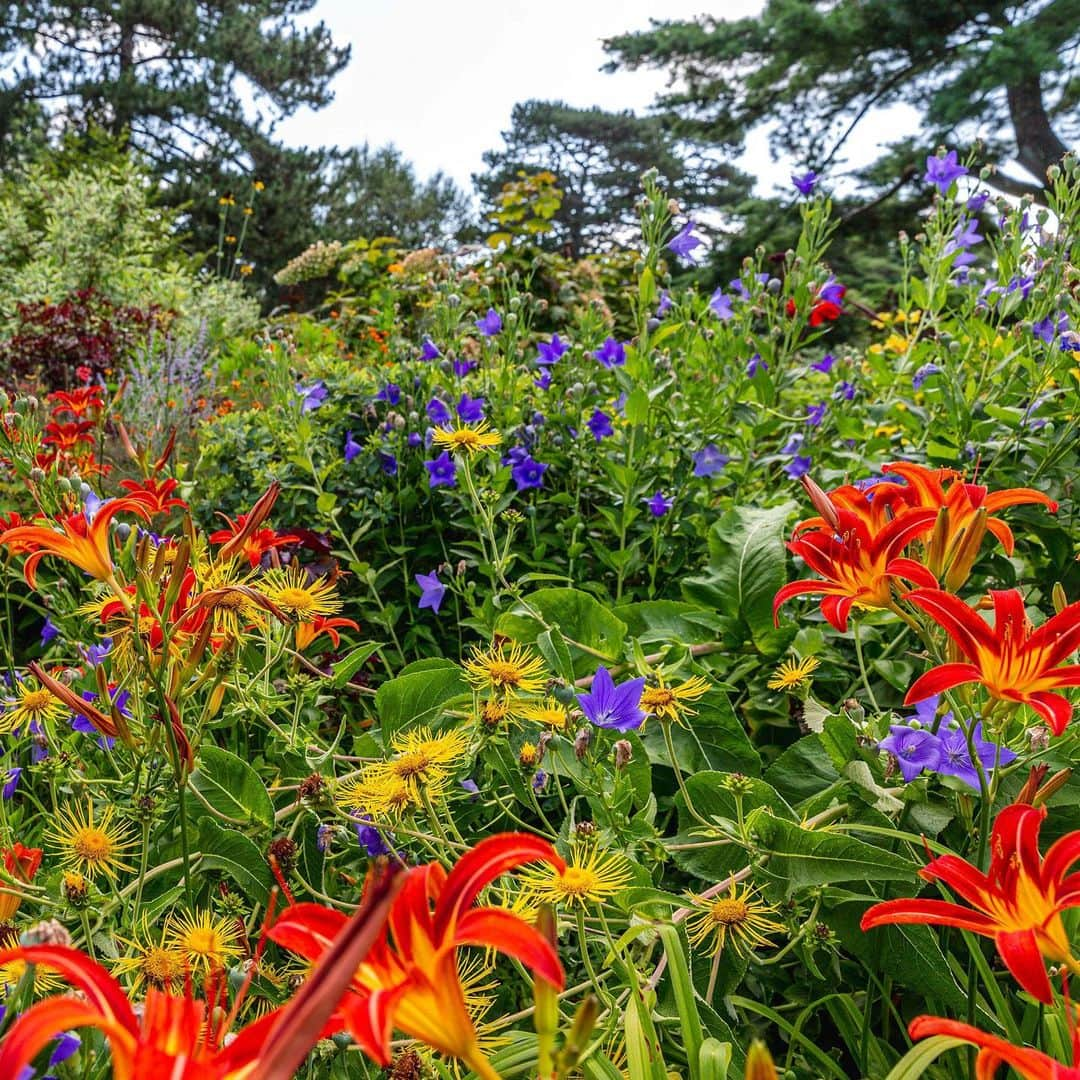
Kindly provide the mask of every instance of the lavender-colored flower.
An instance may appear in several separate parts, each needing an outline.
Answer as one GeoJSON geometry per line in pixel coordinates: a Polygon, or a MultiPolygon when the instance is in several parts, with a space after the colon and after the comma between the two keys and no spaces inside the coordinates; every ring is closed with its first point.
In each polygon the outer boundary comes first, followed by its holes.
{"type": "Polygon", "coordinates": [[[60,635],[60,631],[52,622],[49,616],[46,614],[40,633],[40,640],[43,647],[47,645],[60,635]]]}
{"type": "Polygon", "coordinates": [[[309,387],[305,387],[300,383],[295,384],[295,391],[301,398],[301,410],[303,414],[318,408],[323,404],[328,396],[329,392],[322,380],[318,380],[309,387]]]}
{"type": "Polygon", "coordinates": [[[568,351],[570,346],[559,338],[558,333],[554,333],[549,342],[537,342],[538,355],[537,364],[541,366],[552,366],[568,351]]]}
{"type": "Polygon", "coordinates": [[[605,340],[601,347],[592,353],[593,357],[601,363],[605,368],[610,369],[625,364],[625,345],[609,335],[605,340]]]}
{"type": "Polygon", "coordinates": [[[543,487],[543,477],[549,465],[535,460],[527,452],[512,465],[511,476],[518,492],[530,489],[543,487]]]}
{"type": "Polygon", "coordinates": [[[541,391],[545,391],[551,387],[552,377],[550,371],[545,369],[538,378],[534,380],[534,386],[541,391]]]}
{"type": "Polygon", "coordinates": [[[943,196],[947,194],[953,182],[963,176],[968,175],[968,169],[964,166],[959,164],[957,151],[951,150],[944,156],[932,155],[927,157],[926,164],[925,183],[936,185],[943,196]]]}
{"type": "Polygon", "coordinates": [[[479,798],[479,788],[475,780],[469,778],[460,781],[460,785],[470,796],[469,801],[474,802],[479,798]]]}
{"type": "Polygon", "coordinates": [[[768,363],[762,359],[759,353],[755,353],[747,363],[746,370],[747,377],[752,378],[761,371],[768,371],[768,363]]]}
{"type": "Polygon", "coordinates": [[[957,267],[968,265],[975,261],[975,257],[966,251],[967,249],[983,241],[983,237],[977,232],[977,222],[972,218],[964,217],[955,227],[952,238],[945,244],[944,252],[946,256],[955,255],[952,266],[957,267]]]}
{"type": "Polygon", "coordinates": [[[661,292],[658,306],[655,314],[657,319],[662,319],[673,305],[668,289],[665,289],[661,292]]]}
{"type": "Polygon", "coordinates": [[[815,405],[807,406],[806,413],[806,425],[812,427],[819,426],[827,412],[828,406],[826,402],[822,402],[815,405]]]}
{"type": "Polygon", "coordinates": [[[831,354],[826,353],[821,360],[814,362],[809,365],[811,369],[827,374],[830,372],[837,359],[831,354]]]}
{"type": "Polygon", "coordinates": [[[966,209],[972,213],[977,213],[983,209],[990,196],[989,191],[983,191],[971,196],[966,203],[966,209]]]}
{"type": "Polygon", "coordinates": [[[502,320],[500,315],[496,312],[494,308],[489,308],[487,312],[482,318],[477,320],[475,324],[478,330],[484,335],[490,337],[497,335],[502,329],[502,320]]]}
{"type": "Polygon", "coordinates": [[[406,441],[407,445],[410,449],[414,449],[418,447],[422,444],[422,436],[417,432],[410,432],[407,436],[406,441]]]}
{"type": "Polygon", "coordinates": [[[456,464],[449,452],[444,450],[436,459],[424,463],[429,473],[429,487],[433,489],[440,486],[456,487],[456,464]]]}
{"type": "Polygon", "coordinates": [[[1052,344],[1057,334],[1067,332],[1069,328],[1069,320],[1067,314],[1060,312],[1055,319],[1052,314],[1032,324],[1032,332],[1035,337],[1043,341],[1048,345],[1052,344]]]}
{"type": "Polygon", "coordinates": [[[429,608],[437,614],[446,592],[446,586],[439,580],[437,569],[429,574],[424,575],[420,574],[415,574],[415,581],[422,591],[418,605],[419,609],[429,608]]]}
{"type": "Polygon", "coordinates": [[[614,432],[610,417],[602,411],[598,409],[594,411],[586,425],[598,443],[604,438],[613,436],[614,432]]]}
{"type": "Polygon", "coordinates": [[[681,260],[692,263],[697,261],[694,253],[703,245],[704,241],[695,233],[696,223],[690,219],[668,244],[667,248],[681,260]]]}
{"type": "Polygon", "coordinates": [[[808,456],[796,455],[789,464],[784,467],[785,473],[792,479],[798,479],[807,474],[812,466],[812,459],[808,456]]]}
{"type": "Polygon", "coordinates": [[[103,500],[91,489],[87,488],[83,497],[84,507],[84,516],[88,524],[92,524],[101,507],[105,505],[109,500],[107,499],[103,500]]]}
{"type": "MultiPolygon", "coordinates": [[[[70,725],[73,731],[97,737],[97,745],[103,749],[111,751],[115,744],[115,738],[109,736],[101,735],[88,717],[80,713],[74,713],[71,718],[70,725]]],[[[130,698],[130,691],[112,688],[110,692],[110,702],[124,718],[131,719],[131,714],[128,705],[130,698]]],[[[98,695],[91,691],[82,691],[80,695],[84,701],[91,703],[98,699],[98,695]]]]}
{"type": "Polygon", "coordinates": [[[425,361],[432,361],[440,358],[442,354],[429,336],[423,339],[420,356],[420,360],[425,361]]]}
{"type": "Polygon", "coordinates": [[[1059,350],[1062,352],[1075,352],[1080,351],[1080,334],[1071,331],[1062,333],[1059,342],[1059,350]]]}
{"type": "Polygon", "coordinates": [[[914,390],[919,390],[929,377],[941,373],[943,369],[939,365],[929,362],[916,370],[912,377],[912,385],[914,390]]]}
{"type": "Polygon", "coordinates": [[[396,406],[400,402],[401,396],[401,387],[393,383],[387,383],[374,397],[374,401],[382,401],[392,406],[396,406]]]}
{"type": "Polygon", "coordinates": [[[98,644],[90,645],[83,650],[83,654],[88,664],[92,667],[97,667],[112,649],[113,642],[112,638],[105,638],[98,644]]]}
{"type": "Polygon", "coordinates": [[[791,176],[791,182],[801,195],[808,197],[812,195],[819,178],[817,173],[811,169],[803,174],[791,176]]]}
{"type": "Polygon", "coordinates": [[[714,443],[709,443],[704,449],[690,454],[693,462],[693,476],[698,477],[710,477],[722,471],[730,461],[731,457],[721,452],[714,443]]]}
{"type": "Polygon", "coordinates": [[[796,432],[791,435],[787,442],[781,449],[781,454],[796,454],[802,447],[805,440],[804,434],[800,432],[796,432]]]}
{"type": "MultiPolygon", "coordinates": [[[[51,1067],[62,1063],[74,1055],[81,1048],[81,1038],[75,1031],[67,1031],[62,1033],[57,1037],[47,1066],[51,1067]]],[[[48,1076],[42,1080],[51,1080],[48,1076]]]]}
{"type": "Polygon", "coordinates": [[[382,833],[371,822],[370,817],[364,816],[355,826],[359,843],[366,851],[368,857],[373,858],[384,856],[390,853],[392,849],[383,837],[382,833]]]}
{"type": "Polygon", "coordinates": [[[343,449],[344,460],[346,464],[350,463],[362,452],[362,445],[354,440],[353,435],[353,431],[347,431],[343,449]]]}
{"type": "Polygon", "coordinates": [[[817,292],[815,299],[819,302],[824,301],[832,303],[841,306],[847,290],[846,286],[836,281],[835,276],[830,274],[826,280],[817,292]]]}
{"type": "Polygon", "coordinates": [[[463,393],[457,404],[456,409],[458,415],[463,422],[472,423],[483,419],[485,399],[481,397],[473,399],[468,393],[463,393]]]}
{"type": "Polygon", "coordinates": [[[538,769],[535,773],[532,780],[532,786],[535,792],[540,793],[546,785],[548,777],[546,771],[538,769]]]}
{"type": "Polygon", "coordinates": [[[326,824],[318,825],[316,836],[316,845],[319,852],[325,854],[329,851],[332,845],[335,830],[333,825],[326,824]]]}
{"type": "MultiPolygon", "coordinates": [[[[952,714],[946,714],[939,731],[941,759],[935,770],[940,774],[954,776],[976,790],[980,788],[978,773],[972,760],[967,738],[959,726],[948,722],[952,714]]],[[[995,765],[1005,765],[1016,759],[1016,754],[1005,747],[998,747],[995,743],[982,739],[982,723],[977,723],[972,733],[972,742],[985,774],[989,777],[995,765]]]]}
{"type": "Polygon", "coordinates": [[[435,425],[440,427],[449,425],[451,421],[451,414],[448,407],[442,400],[437,397],[433,397],[428,403],[426,407],[426,413],[431,422],[435,425]]]}
{"type": "Polygon", "coordinates": [[[463,378],[478,367],[478,362],[474,360],[462,359],[455,359],[452,364],[452,371],[456,378],[463,378]]]}
{"type": "Polygon", "coordinates": [[[838,385],[833,394],[834,399],[839,400],[841,399],[849,401],[854,399],[856,391],[854,384],[847,380],[843,380],[838,385]]]}
{"type": "Polygon", "coordinates": [[[657,490],[651,498],[644,500],[649,510],[653,517],[658,519],[663,517],[670,511],[674,504],[672,499],[665,498],[662,491],[657,490]]]}
{"type": "Polygon", "coordinates": [[[398,469],[398,461],[395,454],[390,451],[379,449],[378,456],[380,467],[385,474],[392,477],[397,475],[398,469]]]}
{"type": "Polygon", "coordinates": [[[18,785],[22,770],[21,767],[16,766],[7,771],[5,780],[0,794],[4,800],[10,800],[14,795],[18,785]]]}
{"type": "Polygon", "coordinates": [[[647,716],[639,707],[646,680],[642,677],[628,680],[617,687],[606,667],[602,666],[597,669],[589,692],[577,695],[577,701],[587,720],[597,727],[623,732],[639,728],[647,716]]]}
{"type": "Polygon", "coordinates": [[[896,759],[903,779],[907,782],[914,780],[924,769],[936,770],[941,762],[941,746],[938,737],[925,729],[900,725],[891,725],[889,735],[878,743],[878,748],[892,753],[896,759]]]}
{"type": "Polygon", "coordinates": [[[723,321],[727,321],[734,317],[735,313],[732,307],[733,298],[723,291],[719,287],[712,295],[709,302],[709,309],[719,318],[723,321]]]}

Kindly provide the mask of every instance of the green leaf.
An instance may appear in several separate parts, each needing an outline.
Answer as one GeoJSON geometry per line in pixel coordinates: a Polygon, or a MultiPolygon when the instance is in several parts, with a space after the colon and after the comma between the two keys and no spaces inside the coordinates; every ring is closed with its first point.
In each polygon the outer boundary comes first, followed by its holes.
{"type": "Polygon", "coordinates": [[[200,869],[219,869],[254,902],[266,904],[273,882],[268,863],[261,852],[251,840],[237,831],[223,828],[210,818],[206,817],[199,822],[199,843],[202,854],[200,869]]]}
{"type": "Polygon", "coordinates": [[[572,657],[564,639],[558,628],[553,628],[538,635],[536,639],[537,647],[551,671],[568,683],[572,683],[575,678],[572,657]]]}
{"type": "Polygon", "coordinates": [[[627,398],[624,408],[624,414],[628,423],[632,425],[641,425],[647,421],[649,410],[649,398],[647,392],[641,387],[637,387],[627,398]]]}
{"type": "Polygon", "coordinates": [[[191,775],[189,781],[192,791],[210,810],[225,820],[240,825],[257,822],[268,828],[272,827],[274,819],[273,805],[262,782],[253,768],[241,758],[212,744],[204,744],[199,751],[197,768],[191,775]]]}
{"type": "Polygon", "coordinates": [[[766,807],[750,815],[749,823],[756,832],[761,849],[772,854],[759,873],[776,880],[788,896],[799,889],[845,881],[915,880],[918,867],[902,856],[846,835],[805,828],[800,824],[778,818],[766,807]]]}
{"type": "Polygon", "coordinates": [[[384,734],[391,736],[403,727],[433,721],[446,703],[467,693],[469,689],[459,665],[448,660],[434,659],[411,665],[396,677],[382,684],[376,694],[375,703],[384,734]]]}
{"type": "Polygon", "coordinates": [[[703,1035],[700,1015],[698,1011],[685,950],[677,928],[671,924],[659,926],[658,932],[668,961],[668,972],[675,998],[683,1041],[689,1067],[690,1080],[700,1080],[699,1058],[703,1035]]]}
{"type": "Polygon", "coordinates": [[[938,1035],[922,1040],[911,1049],[904,1056],[889,1073],[885,1080],[915,1080],[923,1075],[928,1067],[943,1053],[951,1049],[969,1045],[962,1040],[954,1037],[938,1035]]]}
{"type": "Polygon", "coordinates": [[[382,646],[383,642],[363,642],[354,648],[339,661],[334,664],[331,685],[336,688],[344,686],[349,680],[371,656],[382,646]]]}
{"type": "MultiPolygon", "coordinates": [[[[590,594],[570,588],[551,588],[537,591],[527,598],[529,606],[539,613],[544,622],[560,631],[572,657],[575,678],[594,672],[598,664],[619,662],[627,632],[626,624],[590,594]],[[586,646],[591,652],[583,652],[576,644],[586,646]]],[[[498,619],[495,630],[521,643],[536,643],[545,628],[519,605],[498,619]]]]}
{"type": "MultiPolygon", "coordinates": [[[[696,715],[689,718],[687,726],[672,725],[671,734],[678,761],[684,772],[692,774],[711,769],[757,776],[762,770],[760,757],[734,712],[726,693],[712,688],[695,704],[696,715]]],[[[642,740],[654,764],[668,764],[667,750],[660,725],[651,723],[646,728],[642,740]]]]}
{"type": "Polygon", "coordinates": [[[726,1080],[728,1069],[731,1063],[732,1053],[731,1044],[711,1037],[704,1040],[701,1045],[699,1055],[699,1072],[700,1080],[726,1080]]]}
{"type": "Polygon", "coordinates": [[[323,491],[316,499],[316,508],[320,514],[328,514],[335,508],[337,501],[337,497],[335,493],[323,491]]]}
{"type": "Polygon", "coordinates": [[[772,606],[774,594],[786,583],[786,558],[782,531],[795,504],[787,502],[771,508],[741,507],[727,512],[713,527],[709,535],[710,560],[704,574],[686,579],[682,585],[685,599],[711,608],[726,616],[743,640],[749,639],[760,652],[768,657],[778,656],[786,649],[795,631],[791,626],[776,628],[773,621],[772,606]]]}

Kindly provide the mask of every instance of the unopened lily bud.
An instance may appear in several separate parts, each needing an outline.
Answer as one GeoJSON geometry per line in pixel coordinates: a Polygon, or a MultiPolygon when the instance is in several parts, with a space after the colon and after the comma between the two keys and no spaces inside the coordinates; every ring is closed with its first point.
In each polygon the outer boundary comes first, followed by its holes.
{"type": "Polygon", "coordinates": [[[1013,801],[1018,804],[1031,805],[1049,769],[1049,765],[1044,764],[1031,767],[1028,776],[1022,788],[1013,801]]]}
{"type": "Polygon", "coordinates": [[[829,497],[819,485],[808,475],[803,475],[801,479],[801,484],[808,495],[812,504],[833,530],[839,529],[839,518],[837,509],[829,497]]]}
{"type": "Polygon", "coordinates": [[[1068,602],[1063,585],[1059,582],[1055,582],[1052,589],[1052,603],[1056,614],[1060,614],[1068,605],[1068,602]]]}
{"type": "Polygon", "coordinates": [[[863,706],[855,699],[852,698],[845,700],[843,706],[844,712],[855,724],[861,724],[865,719],[866,714],[863,706]]]}
{"type": "Polygon", "coordinates": [[[1073,774],[1071,769],[1067,768],[1059,771],[1037,790],[1033,800],[1033,805],[1038,806],[1042,805],[1067,783],[1073,774]]]}
{"type": "Polygon", "coordinates": [[[755,1040],[752,1044],[746,1058],[745,1073],[745,1080],[778,1080],[777,1072],[771,1054],[763,1042],[755,1040]]]}
{"type": "Polygon", "coordinates": [[[978,554],[987,530],[988,515],[985,507],[981,507],[971,520],[959,541],[955,544],[952,559],[944,578],[945,590],[955,593],[966,583],[978,554]]]}
{"type": "Polygon", "coordinates": [[[632,761],[633,749],[628,740],[620,739],[614,743],[614,762],[616,770],[622,770],[632,761]]]}

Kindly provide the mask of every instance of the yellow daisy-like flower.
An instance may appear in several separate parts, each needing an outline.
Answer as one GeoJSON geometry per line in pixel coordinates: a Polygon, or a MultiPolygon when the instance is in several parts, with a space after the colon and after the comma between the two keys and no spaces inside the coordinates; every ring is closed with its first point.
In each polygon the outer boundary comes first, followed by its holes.
{"type": "Polygon", "coordinates": [[[88,799],[85,806],[65,806],[59,812],[47,835],[59,850],[63,868],[82,874],[93,881],[100,873],[114,881],[119,872],[131,872],[134,868],[126,859],[126,854],[136,843],[125,826],[114,821],[115,811],[114,806],[106,806],[97,818],[93,802],[88,799]]]}
{"type": "Polygon", "coordinates": [[[253,589],[254,575],[250,573],[243,573],[237,560],[231,560],[225,563],[211,563],[199,573],[199,594],[192,603],[210,612],[214,634],[238,638],[242,629],[253,624],[263,626],[266,615],[259,605],[253,589]]]}
{"type": "Polygon", "coordinates": [[[387,773],[408,783],[423,784],[442,779],[461,761],[469,745],[469,736],[460,729],[451,729],[435,737],[427,727],[420,727],[394,737],[391,743],[395,755],[384,767],[387,773]]]}
{"type": "Polygon", "coordinates": [[[215,916],[211,911],[198,911],[170,917],[166,925],[164,941],[168,947],[177,951],[188,970],[209,972],[222,969],[228,961],[236,959],[243,955],[243,950],[238,943],[241,939],[241,932],[235,917],[215,916]]]}
{"type": "Polygon", "coordinates": [[[131,939],[119,939],[126,948],[125,954],[112,962],[112,971],[119,976],[128,976],[130,980],[128,988],[130,996],[137,996],[144,985],[163,991],[173,991],[178,989],[187,971],[184,954],[174,945],[167,943],[164,929],[156,942],[148,923],[144,923],[140,932],[131,939]]]}
{"type": "Polygon", "coordinates": [[[776,670],[767,683],[768,688],[775,690],[789,691],[798,689],[811,679],[813,672],[820,666],[820,659],[811,656],[795,661],[784,661],[776,670]]]}
{"type": "Polygon", "coordinates": [[[484,727],[491,729],[499,729],[510,714],[510,708],[507,702],[491,699],[484,702],[479,711],[478,720],[484,727]]]}
{"type": "Polygon", "coordinates": [[[543,689],[547,678],[542,659],[532,654],[517,642],[511,642],[508,649],[494,642],[486,651],[473,645],[471,657],[463,662],[467,679],[477,690],[488,690],[499,694],[534,693],[543,689]]]}
{"type": "Polygon", "coordinates": [[[520,719],[532,721],[562,732],[569,727],[570,719],[570,709],[553,698],[548,698],[541,702],[524,702],[514,708],[514,716],[520,719]]]}
{"type": "Polygon", "coordinates": [[[666,686],[662,676],[658,677],[658,685],[648,686],[643,690],[639,705],[640,709],[655,718],[673,721],[680,721],[683,715],[694,715],[695,711],[685,703],[697,701],[711,688],[711,684],[700,676],[695,675],[676,686],[666,686]]]}
{"type": "Polygon", "coordinates": [[[777,913],[774,907],[758,899],[752,886],[743,886],[741,891],[733,881],[728,896],[707,898],[697,894],[687,894],[694,913],[687,918],[687,932],[690,943],[699,946],[711,941],[710,954],[715,955],[722,951],[729,938],[734,949],[744,955],[756,947],[767,947],[772,944],[765,935],[785,930],[783,924],[769,917],[777,913]]]}
{"type": "Polygon", "coordinates": [[[284,569],[273,569],[267,572],[260,584],[260,590],[279,610],[301,622],[312,622],[318,617],[328,617],[340,611],[344,603],[337,595],[335,585],[325,577],[312,578],[302,566],[293,565],[284,569]]]}
{"type": "Polygon", "coordinates": [[[502,441],[502,434],[489,429],[488,421],[482,420],[475,424],[461,424],[455,427],[440,427],[435,429],[432,438],[433,445],[450,450],[453,453],[465,452],[471,454],[498,446],[502,441]]]}
{"type": "MultiPolygon", "coordinates": [[[[41,964],[35,964],[33,970],[33,983],[32,990],[35,996],[44,996],[56,991],[65,983],[56,972],[41,964]]],[[[29,969],[27,963],[19,958],[0,964],[0,996],[6,991],[13,990],[29,969]]],[[[18,943],[17,939],[10,942],[10,947],[16,947],[18,943]]]]}
{"type": "Polygon", "coordinates": [[[20,682],[16,682],[14,687],[15,697],[7,701],[5,710],[0,716],[0,732],[7,733],[17,729],[25,729],[32,723],[51,723],[64,718],[69,710],[46,689],[41,687],[35,680],[29,678],[20,682]]]}
{"type": "MultiPolygon", "coordinates": [[[[354,810],[378,820],[396,820],[406,813],[423,805],[418,785],[387,772],[382,764],[364,770],[358,778],[343,787],[338,795],[338,803],[345,809],[354,810]]],[[[442,785],[438,782],[425,786],[429,799],[433,793],[441,795],[443,791],[442,785]]]]}
{"type": "Polygon", "coordinates": [[[619,856],[600,852],[594,845],[585,850],[579,848],[573,849],[565,870],[561,871],[552,866],[527,867],[520,876],[523,906],[534,907],[543,904],[561,904],[568,907],[582,907],[603,902],[624,889],[633,879],[625,860],[619,856]]]}

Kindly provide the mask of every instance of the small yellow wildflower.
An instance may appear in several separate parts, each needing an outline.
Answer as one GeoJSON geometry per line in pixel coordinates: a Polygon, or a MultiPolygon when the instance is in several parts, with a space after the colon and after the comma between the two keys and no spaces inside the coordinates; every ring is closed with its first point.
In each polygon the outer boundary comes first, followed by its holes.
{"type": "Polygon", "coordinates": [[[810,680],[813,673],[819,666],[820,662],[818,658],[811,656],[795,661],[786,661],[781,663],[767,683],[768,688],[775,690],[789,691],[799,689],[810,680]]]}
{"type": "Polygon", "coordinates": [[[776,909],[756,898],[754,887],[743,886],[741,891],[733,881],[728,895],[709,898],[696,894],[689,894],[689,901],[694,913],[687,918],[688,939],[692,945],[702,945],[712,939],[710,954],[715,955],[722,951],[730,936],[732,946],[738,953],[745,954],[755,947],[768,947],[771,943],[765,935],[782,931],[784,925],[769,916],[776,914],[776,909]]]}
{"type": "Polygon", "coordinates": [[[260,590],[278,609],[302,622],[312,622],[318,616],[327,617],[341,611],[344,602],[338,597],[334,584],[325,577],[311,578],[306,569],[300,566],[294,565],[284,569],[272,569],[266,573],[259,585],[260,590]]]}
{"type": "Polygon", "coordinates": [[[666,687],[662,676],[658,678],[658,686],[648,686],[643,690],[639,705],[640,709],[650,715],[662,720],[679,721],[683,715],[694,715],[694,711],[685,702],[695,702],[711,689],[711,684],[700,676],[695,675],[676,686],[666,687]]]}
{"type": "Polygon", "coordinates": [[[475,425],[463,424],[456,427],[444,427],[436,428],[432,437],[433,444],[449,450],[454,453],[465,452],[471,455],[480,451],[498,446],[503,439],[500,433],[490,430],[487,420],[481,420],[475,425]]]}
{"type": "Polygon", "coordinates": [[[115,808],[107,805],[97,819],[92,801],[88,800],[84,808],[78,806],[64,807],[57,813],[57,820],[47,834],[59,851],[63,867],[82,874],[92,880],[100,873],[113,880],[120,871],[129,872],[134,868],[125,861],[126,853],[135,843],[124,826],[114,822],[115,808]]]}
{"type": "Polygon", "coordinates": [[[156,941],[148,923],[144,923],[140,931],[129,940],[119,939],[126,948],[126,952],[112,963],[112,969],[115,975],[129,977],[129,993],[136,997],[144,985],[166,992],[178,989],[185,975],[186,969],[184,954],[174,945],[167,944],[165,938],[166,930],[162,929],[156,941]]]}
{"type": "Polygon", "coordinates": [[[243,956],[243,950],[239,944],[242,936],[236,917],[216,916],[210,911],[198,911],[170,917],[166,925],[164,940],[171,949],[176,950],[189,970],[207,972],[224,968],[227,962],[243,956]]]}
{"type": "Polygon", "coordinates": [[[29,678],[24,681],[16,682],[14,688],[16,698],[6,701],[7,708],[0,716],[0,732],[7,733],[17,729],[27,729],[31,723],[52,723],[62,719],[68,714],[68,709],[46,689],[41,687],[35,680],[29,678]]]}
{"type": "Polygon", "coordinates": [[[522,899],[525,905],[562,904],[571,907],[602,903],[624,889],[633,879],[625,860],[618,856],[601,852],[591,844],[586,853],[580,848],[573,849],[564,871],[548,865],[526,868],[521,875],[522,899]]]}
{"type": "Polygon", "coordinates": [[[543,689],[547,677],[542,660],[529,652],[517,642],[511,642],[508,649],[494,642],[486,651],[474,646],[471,657],[463,663],[468,681],[477,689],[488,689],[496,693],[535,693],[543,689]]]}
{"type": "Polygon", "coordinates": [[[570,716],[569,708],[553,698],[548,698],[541,702],[524,702],[516,706],[513,711],[515,716],[520,719],[534,721],[559,731],[569,728],[570,716]]]}

